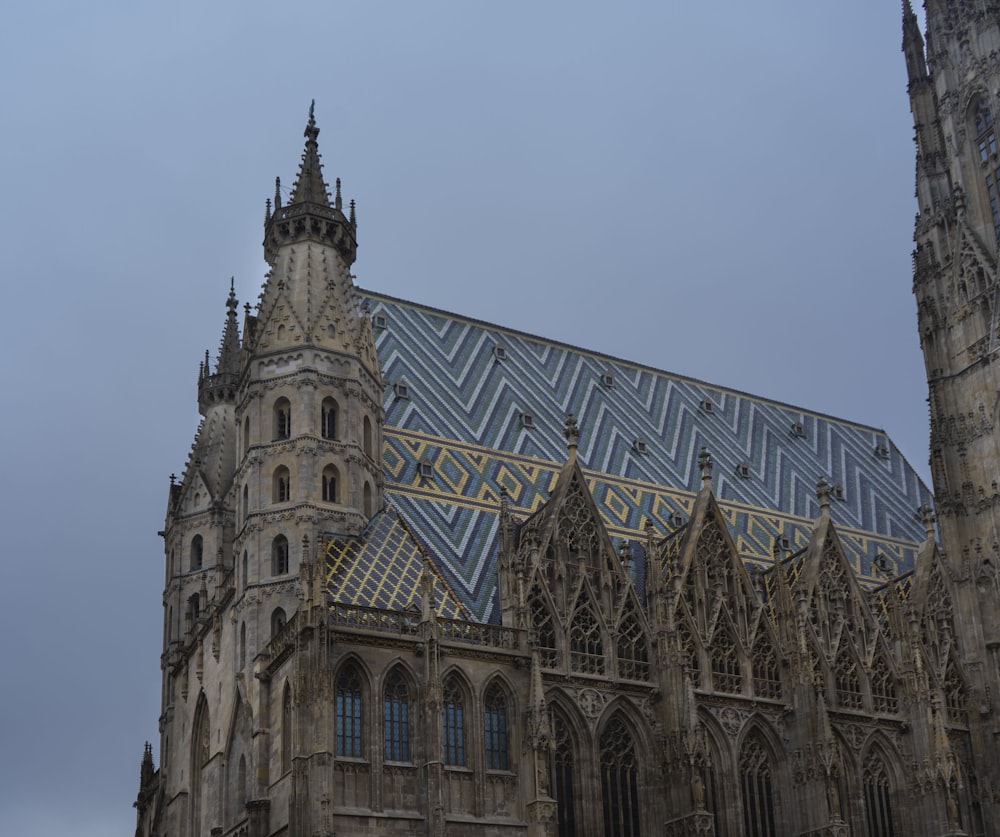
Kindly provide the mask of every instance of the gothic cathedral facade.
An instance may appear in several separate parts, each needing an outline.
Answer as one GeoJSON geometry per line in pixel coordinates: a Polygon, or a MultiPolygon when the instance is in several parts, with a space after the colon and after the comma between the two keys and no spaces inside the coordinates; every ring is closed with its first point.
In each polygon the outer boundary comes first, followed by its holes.
{"type": "Polygon", "coordinates": [[[931,461],[935,500],[882,432],[360,289],[351,273],[357,246],[356,209],[324,181],[312,109],[296,182],[266,205],[264,252],[269,268],[258,305],[242,316],[231,288],[218,358],[205,357],[198,375],[199,427],[182,477],[171,481],[167,502],[159,766],[148,743],[141,764],[136,837],[331,837],[338,835],[553,837],[1000,836],[1000,488],[998,349],[1000,344],[1000,4],[988,0],[926,0],[926,42],[908,0],[903,1],[903,42],[918,149],[914,287],[931,404],[931,461]]]}

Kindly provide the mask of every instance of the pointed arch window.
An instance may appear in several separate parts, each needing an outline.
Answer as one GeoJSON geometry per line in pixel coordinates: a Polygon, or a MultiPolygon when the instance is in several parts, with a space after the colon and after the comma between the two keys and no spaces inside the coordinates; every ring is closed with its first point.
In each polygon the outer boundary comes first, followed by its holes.
{"type": "Polygon", "coordinates": [[[556,801],[557,837],[575,837],[576,831],[574,798],[575,794],[574,775],[575,762],[573,745],[568,726],[559,712],[554,709],[551,715],[553,741],[551,779],[552,791],[556,801]]]}
{"type": "Polygon", "coordinates": [[[873,707],[876,712],[887,713],[895,713],[898,709],[898,702],[895,679],[890,668],[883,655],[880,654],[876,656],[871,675],[871,686],[873,707]]]}
{"type": "Polygon", "coordinates": [[[600,738],[600,757],[604,828],[605,837],[639,837],[641,816],[638,794],[638,772],[634,744],[628,729],[620,718],[616,717],[610,721],[600,738]]]}
{"type": "Polygon", "coordinates": [[[337,468],[331,464],[325,467],[322,474],[322,498],[324,502],[335,503],[338,501],[338,480],[339,474],[337,468]]]}
{"type": "Polygon", "coordinates": [[[531,591],[529,608],[536,646],[539,652],[540,662],[544,668],[557,668],[557,647],[554,627],[551,613],[545,602],[540,588],[536,585],[531,591]]]}
{"type": "Polygon", "coordinates": [[[585,604],[577,609],[570,627],[570,646],[571,666],[573,671],[591,674],[603,674],[605,670],[605,661],[600,626],[589,605],[585,604]]]}
{"type": "Polygon", "coordinates": [[[336,401],[332,397],[328,397],[323,400],[321,407],[321,434],[323,438],[333,440],[338,438],[338,406],[336,401]]]}
{"type": "Polygon", "coordinates": [[[465,766],[464,718],[464,699],[461,687],[457,679],[453,675],[444,683],[442,711],[442,736],[444,763],[450,766],[465,766]]]}
{"type": "Polygon", "coordinates": [[[193,537],[191,542],[190,559],[190,570],[193,571],[201,569],[203,565],[203,555],[204,549],[202,536],[199,534],[193,537]]]}
{"type": "Polygon", "coordinates": [[[365,415],[363,422],[363,451],[370,458],[374,456],[373,451],[373,437],[372,424],[369,417],[365,415]]]}
{"type": "Polygon", "coordinates": [[[244,456],[248,453],[250,445],[250,419],[248,415],[244,420],[243,431],[243,436],[242,443],[244,456]]]}
{"type": "Polygon", "coordinates": [[[236,803],[237,817],[245,809],[248,797],[247,780],[247,768],[245,755],[241,755],[239,762],[237,776],[237,792],[236,803]]]}
{"type": "Polygon", "coordinates": [[[284,610],[279,607],[272,612],[271,619],[271,638],[275,637],[285,626],[286,622],[286,615],[284,610]]]}
{"type": "Polygon", "coordinates": [[[373,500],[371,484],[365,481],[363,491],[363,513],[365,517],[370,519],[373,514],[373,500]]]}
{"type": "Polygon", "coordinates": [[[362,687],[360,674],[356,664],[350,663],[341,670],[337,678],[335,693],[336,756],[362,758],[362,687]]]}
{"type": "Polygon", "coordinates": [[[249,493],[248,486],[246,483],[243,487],[242,496],[242,521],[245,523],[249,515],[249,493]]]}
{"type": "Polygon", "coordinates": [[[740,758],[740,772],[744,830],[745,837],[776,837],[774,795],[771,768],[766,750],[756,738],[751,738],[744,744],[740,758]]]}
{"type": "Polygon", "coordinates": [[[242,577],[241,579],[243,588],[245,589],[248,583],[248,553],[245,549],[242,556],[241,567],[242,577]]]}
{"type": "Polygon", "coordinates": [[[711,644],[711,659],[713,687],[717,691],[738,694],[742,691],[742,681],[739,658],[736,645],[730,632],[726,629],[720,628],[716,633],[711,644]]]}
{"type": "Polygon", "coordinates": [[[954,662],[949,660],[946,671],[944,684],[945,702],[945,709],[949,722],[962,725],[968,723],[968,716],[965,684],[954,662]]]}
{"type": "Polygon", "coordinates": [[[495,683],[487,690],[484,700],[484,727],[486,758],[487,769],[496,770],[509,770],[508,745],[508,717],[507,698],[505,692],[499,684],[495,683]]]}
{"type": "Polygon", "coordinates": [[[842,707],[854,709],[861,709],[863,704],[860,680],[857,664],[853,657],[846,651],[842,651],[836,660],[835,671],[835,683],[838,703],[842,707]]]}
{"type": "Polygon", "coordinates": [[[403,676],[398,670],[391,673],[386,682],[384,693],[384,756],[386,761],[410,762],[409,699],[409,689],[403,676]]]}
{"type": "Polygon", "coordinates": [[[240,628],[239,651],[239,666],[242,670],[246,663],[246,650],[247,646],[246,631],[246,625],[243,621],[240,628]]]}
{"type": "Polygon", "coordinates": [[[782,695],[782,687],[778,662],[776,652],[772,643],[766,636],[760,636],[755,643],[752,652],[752,665],[754,692],[759,697],[774,699],[780,699],[782,695]]]}
{"type": "Polygon", "coordinates": [[[291,498],[290,472],[286,466],[280,466],[274,470],[272,486],[272,503],[279,503],[288,502],[291,498]]]}
{"type": "Polygon", "coordinates": [[[976,104],[973,115],[974,127],[977,145],[981,161],[985,162],[998,151],[992,113],[988,103],[984,97],[980,97],[976,104]]]}
{"type": "Polygon", "coordinates": [[[897,837],[891,799],[892,791],[887,771],[884,763],[877,753],[871,752],[865,760],[863,771],[863,778],[867,831],[869,837],[897,837]]]}
{"type": "Polygon", "coordinates": [[[290,438],[291,434],[291,405],[287,398],[283,397],[276,400],[273,410],[273,438],[276,440],[282,440],[290,438]]]}
{"type": "Polygon", "coordinates": [[[632,607],[629,605],[619,625],[616,644],[618,662],[619,676],[625,679],[636,680],[649,680],[649,661],[648,648],[644,631],[632,607]]]}
{"type": "Polygon", "coordinates": [[[289,546],[287,538],[283,535],[277,535],[272,542],[271,557],[271,570],[273,576],[277,576],[287,574],[289,570],[289,546]]]}
{"type": "Polygon", "coordinates": [[[283,693],[282,706],[281,749],[281,767],[282,773],[290,771],[292,762],[292,705],[290,685],[286,682],[283,693]]]}

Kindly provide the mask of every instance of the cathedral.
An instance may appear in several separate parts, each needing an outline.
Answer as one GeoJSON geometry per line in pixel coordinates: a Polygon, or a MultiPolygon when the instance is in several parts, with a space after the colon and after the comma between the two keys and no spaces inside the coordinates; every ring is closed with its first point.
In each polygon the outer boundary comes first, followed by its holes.
{"type": "Polygon", "coordinates": [[[206,354],[197,378],[200,423],[182,476],[170,480],[163,537],[165,566],[159,765],[148,743],[141,761],[136,837],[404,837],[708,837],[1000,837],[1000,440],[1000,261],[1000,4],[991,0],[926,0],[926,34],[903,0],[903,45],[916,138],[916,215],[913,285],[928,382],[933,496],[883,431],[396,298],[354,284],[357,226],[354,203],[325,180],[312,108],[295,185],[267,202],[263,243],[268,272],[255,309],[228,294],[217,357],[206,354]]]}

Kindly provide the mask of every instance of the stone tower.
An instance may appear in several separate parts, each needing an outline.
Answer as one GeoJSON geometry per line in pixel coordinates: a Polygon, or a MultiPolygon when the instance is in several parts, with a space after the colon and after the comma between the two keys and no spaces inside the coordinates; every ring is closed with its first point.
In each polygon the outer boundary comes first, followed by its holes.
{"type": "Polygon", "coordinates": [[[257,677],[262,651],[281,631],[300,606],[300,575],[310,572],[325,539],[358,536],[383,505],[382,444],[383,425],[382,386],[371,323],[354,288],[350,271],[356,255],[356,220],[353,203],[345,214],[338,179],[332,200],[322,175],[315,120],[311,107],[299,173],[286,204],[278,182],[265,216],[264,252],[269,268],[256,312],[247,307],[240,342],[235,291],[230,289],[220,351],[213,369],[207,351],[198,376],[198,401],[202,419],[181,481],[172,478],[164,532],[166,565],[160,772],[155,832],[175,834],[208,834],[235,811],[247,811],[250,834],[267,834],[270,804],[266,790],[273,778],[253,765],[268,764],[270,696],[267,680],[257,677]]]}
{"type": "Polygon", "coordinates": [[[914,281],[920,339],[925,360],[930,406],[930,458],[941,550],[923,554],[917,568],[921,596],[928,609],[938,608],[933,621],[946,654],[931,663],[944,687],[948,665],[961,668],[973,692],[968,719],[986,822],[1000,821],[1000,771],[995,756],[974,745],[998,734],[1000,618],[997,577],[1000,566],[1000,435],[1000,284],[997,277],[1000,243],[1000,4],[989,0],[926,0],[926,46],[909,0],[904,0],[903,46],[908,74],[908,89],[915,126],[917,215],[915,224],[914,281]]]}

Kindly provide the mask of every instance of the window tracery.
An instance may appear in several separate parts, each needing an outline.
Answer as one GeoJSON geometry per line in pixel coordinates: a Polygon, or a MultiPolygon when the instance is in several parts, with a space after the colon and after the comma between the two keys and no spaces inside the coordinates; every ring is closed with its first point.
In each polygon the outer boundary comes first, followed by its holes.
{"type": "Polygon", "coordinates": [[[877,753],[871,751],[864,762],[863,779],[868,837],[896,837],[896,832],[891,799],[891,787],[888,774],[884,763],[877,753]]]}
{"type": "Polygon", "coordinates": [[[895,678],[885,658],[880,653],[875,659],[872,669],[871,678],[871,684],[873,707],[876,712],[895,713],[898,709],[898,699],[896,689],[895,678]]]}
{"type": "Polygon", "coordinates": [[[617,652],[619,676],[625,679],[638,680],[648,680],[649,674],[649,661],[647,641],[640,622],[630,602],[626,608],[617,633],[617,652]]]}
{"type": "Polygon", "coordinates": [[[508,720],[507,699],[503,689],[495,682],[488,690],[484,699],[484,725],[486,760],[487,769],[498,770],[508,770],[509,766],[508,751],[508,720]]]}
{"type": "Polygon", "coordinates": [[[555,668],[558,664],[558,659],[555,632],[552,615],[544,600],[542,590],[536,585],[531,589],[529,609],[536,645],[539,651],[540,663],[544,668],[555,668]]]}
{"type": "Polygon", "coordinates": [[[571,557],[582,554],[592,561],[599,552],[600,539],[599,532],[583,490],[577,478],[573,478],[559,515],[559,533],[569,546],[571,557]]]}
{"type": "Polygon", "coordinates": [[[574,796],[575,791],[574,780],[574,770],[575,764],[573,744],[568,727],[560,713],[554,709],[551,714],[551,725],[553,736],[552,765],[552,777],[551,782],[556,802],[557,837],[576,837],[576,830],[574,796]]]}
{"type": "Polygon", "coordinates": [[[451,766],[465,766],[464,729],[464,697],[459,683],[456,677],[452,676],[444,683],[442,711],[442,738],[444,753],[444,764],[451,766]]]}
{"type": "Polygon", "coordinates": [[[963,725],[968,722],[967,698],[964,682],[954,662],[949,660],[944,679],[945,707],[948,720],[952,723],[963,725]]]}
{"type": "Polygon", "coordinates": [[[356,665],[350,662],[340,673],[337,679],[335,696],[336,734],[336,756],[360,758],[362,754],[362,687],[360,674],[356,665]]]}
{"type": "Polygon", "coordinates": [[[752,665],[754,692],[759,697],[775,699],[780,699],[782,694],[782,686],[777,655],[774,647],[769,638],[762,634],[755,642],[752,653],[752,665]]]}
{"type": "Polygon", "coordinates": [[[384,757],[386,761],[410,762],[409,703],[409,692],[405,677],[397,670],[391,673],[386,682],[384,690],[383,712],[384,718],[384,757]]]}
{"type": "Polygon", "coordinates": [[[741,751],[740,766],[744,835],[748,837],[776,837],[774,796],[772,774],[766,750],[756,738],[750,738],[745,743],[741,751]]]}
{"type": "Polygon", "coordinates": [[[737,649],[734,641],[729,631],[721,627],[716,633],[711,642],[711,660],[713,688],[717,691],[739,694],[742,690],[742,680],[737,649]]]}
{"type": "Polygon", "coordinates": [[[599,623],[588,603],[584,603],[575,613],[570,628],[570,645],[571,667],[573,671],[591,674],[603,674],[605,670],[605,660],[599,623]]]}
{"type": "Polygon", "coordinates": [[[600,738],[601,763],[601,780],[603,804],[604,831],[605,837],[640,837],[641,810],[638,795],[638,772],[634,744],[630,733],[622,720],[616,716],[609,723],[600,738]]]}
{"type": "Polygon", "coordinates": [[[860,680],[856,661],[848,652],[844,651],[837,658],[835,666],[835,683],[838,703],[842,707],[857,709],[861,709],[863,703],[860,680]]]}

